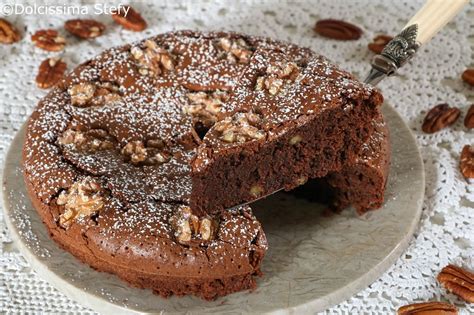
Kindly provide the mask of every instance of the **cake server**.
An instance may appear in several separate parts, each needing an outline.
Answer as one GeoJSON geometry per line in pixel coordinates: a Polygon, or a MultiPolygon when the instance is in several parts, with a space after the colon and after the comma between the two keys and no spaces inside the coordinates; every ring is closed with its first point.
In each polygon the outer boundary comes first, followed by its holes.
{"type": "MultiPolygon", "coordinates": [[[[379,55],[374,56],[371,62],[372,67],[364,82],[368,84],[375,85],[388,76],[392,75],[409,60],[414,56],[419,48],[430,41],[436,33],[437,33],[462,10],[469,0],[427,0],[424,5],[411,19],[398,35],[393,38],[385,47],[379,55]]],[[[228,208],[232,209],[252,203],[258,200],[263,199],[283,189],[283,188],[259,197],[249,202],[244,203],[228,208]]]]}
{"type": "Polygon", "coordinates": [[[457,13],[470,1],[468,0],[428,0],[424,5],[411,19],[399,34],[392,39],[385,47],[379,55],[374,56],[371,62],[372,67],[364,82],[372,85],[376,85],[384,78],[393,74],[409,60],[414,56],[419,48],[429,42],[435,34],[439,32],[448,22],[452,20],[457,13]]]}

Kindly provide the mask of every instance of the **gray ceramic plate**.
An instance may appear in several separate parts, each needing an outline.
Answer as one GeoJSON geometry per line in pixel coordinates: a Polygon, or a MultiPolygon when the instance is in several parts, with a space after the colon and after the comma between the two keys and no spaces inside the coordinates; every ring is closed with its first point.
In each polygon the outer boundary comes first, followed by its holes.
{"type": "Polygon", "coordinates": [[[390,129],[393,150],[391,171],[384,208],[360,217],[349,209],[336,216],[326,217],[322,215],[323,206],[282,194],[277,194],[259,202],[254,207],[257,216],[263,224],[269,243],[269,250],[263,265],[264,276],[259,279],[257,291],[236,293],[209,303],[193,297],[163,299],[152,294],[150,290],[131,288],[113,275],[98,272],[81,263],[68,253],[62,250],[49,238],[46,230],[28,199],[23,182],[20,163],[25,127],[21,130],[15,138],[7,155],[3,178],[3,186],[5,218],[15,244],[38,274],[67,295],[82,304],[105,314],[156,313],[200,312],[213,313],[231,312],[240,313],[314,313],[345,300],[377,279],[404,251],[416,228],[419,220],[424,192],[424,180],[423,165],[415,140],[399,115],[389,105],[384,105],[384,113],[390,129]]]}

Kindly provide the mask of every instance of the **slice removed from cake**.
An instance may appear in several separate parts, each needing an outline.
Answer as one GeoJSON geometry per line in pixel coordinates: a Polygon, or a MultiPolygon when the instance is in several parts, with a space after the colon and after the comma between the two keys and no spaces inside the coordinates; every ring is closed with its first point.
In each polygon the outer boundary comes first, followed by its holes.
{"type": "Polygon", "coordinates": [[[221,116],[205,135],[192,164],[192,180],[191,207],[199,214],[219,210],[248,202],[283,188],[290,190],[312,178],[322,177],[354,163],[363,144],[373,132],[374,126],[368,122],[376,118],[380,105],[383,101],[382,95],[376,90],[359,82],[348,73],[339,69],[324,58],[316,55],[306,58],[301,58],[278,49],[264,47],[255,51],[231,95],[221,116]]]}
{"type": "Polygon", "coordinates": [[[391,151],[389,131],[381,113],[372,123],[375,129],[368,141],[364,144],[361,152],[353,165],[348,166],[337,172],[332,172],[323,178],[310,180],[304,185],[291,192],[294,195],[328,204],[334,210],[339,211],[352,205],[360,215],[370,210],[379,208],[383,205],[386,185],[389,173],[391,151]]]}

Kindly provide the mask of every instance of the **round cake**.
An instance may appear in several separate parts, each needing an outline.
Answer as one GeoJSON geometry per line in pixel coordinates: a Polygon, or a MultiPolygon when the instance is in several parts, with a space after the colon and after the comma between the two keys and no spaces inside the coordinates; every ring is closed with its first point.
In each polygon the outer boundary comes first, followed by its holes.
{"type": "Polygon", "coordinates": [[[31,199],[53,239],[65,249],[97,270],[113,273],[135,286],[151,289],[162,296],[192,294],[207,299],[254,287],[267,246],[262,228],[247,205],[222,210],[247,202],[282,188],[291,189],[304,183],[308,178],[321,177],[354,164],[362,147],[376,128],[368,122],[378,117],[383,98],[378,91],[357,81],[354,77],[308,49],[268,39],[229,33],[205,33],[181,31],[159,35],[134,44],[110,49],[77,67],[40,102],[29,120],[23,153],[24,175],[31,199]]]}

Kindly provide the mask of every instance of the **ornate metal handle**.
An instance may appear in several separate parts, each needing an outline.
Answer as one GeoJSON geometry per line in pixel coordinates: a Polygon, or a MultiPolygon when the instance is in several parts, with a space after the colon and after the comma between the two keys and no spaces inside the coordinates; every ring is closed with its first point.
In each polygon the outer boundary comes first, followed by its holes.
{"type": "Polygon", "coordinates": [[[364,82],[374,85],[381,81],[384,78],[394,73],[410,59],[412,58],[420,46],[425,44],[443,27],[470,1],[468,0],[452,0],[448,1],[434,0],[427,0],[425,4],[413,17],[404,29],[391,41],[386,46],[383,50],[380,55],[376,55],[371,62],[372,69],[364,82]]]}
{"type": "Polygon", "coordinates": [[[407,27],[399,34],[388,43],[379,55],[374,56],[371,63],[373,68],[364,82],[374,85],[381,81],[384,77],[392,74],[414,56],[416,52],[421,45],[420,43],[416,41],[418,30],[418,24],[414,24],[407,27]]]}

